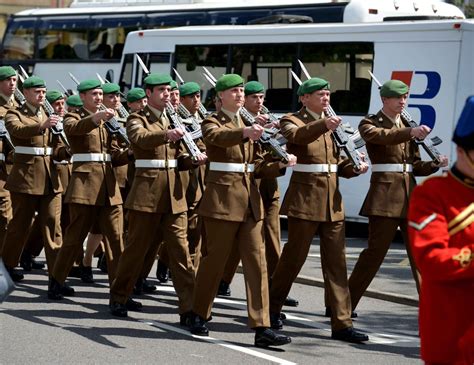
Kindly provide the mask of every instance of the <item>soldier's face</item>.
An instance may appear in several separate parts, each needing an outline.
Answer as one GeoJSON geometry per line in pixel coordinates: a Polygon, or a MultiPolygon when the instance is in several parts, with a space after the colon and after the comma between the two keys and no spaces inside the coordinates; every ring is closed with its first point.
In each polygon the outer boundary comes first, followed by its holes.
{"type": "Polygon", "coordinates": [[[330,90],[317,90],[309,94],[303,95],[303,104],[308,108],[316,113],[320,114],[329,106],[330,100],[330,90]]]}
{"type": "Polygon", "coordinates": [[[119,109],[119,108],[121,104],[120,98],[120,94],[118,93],[113,93],[111,94],[105,94],[103,97],[103,104],[108,108],[114,109],[115,110],[119,109]]]}
{"type": "Polygon", "coordinates": [[[24,95],[26,100],[32,105],[36,107],[40,106],[44,104],[46,92],[46,88],[26,88],[28,89],[24,89],[24,95]]]}
{"type": "Polygon", "coordinates": [[[56,114],[57,114],[62,117],[64,117],[65,113],[65,100],[63,99],[59,99],[50,104],[53,108],[56,114]]]}
{"type": "Polygon", "coordinates": [[[156,85],[152,90],[148,89],[146,91],[148,99],[148,104],[153,107],[157,109],[162,111],[170,100],[171,89],[170,85],[156,85]]]}
{"type": "Polygon", "coordinates": [[[199,108],[201,102],[201,98],[200,93],[196,93],[192,95],[188,95],[181,97],[181,102],[191,114],[195,114],[199,108]]]}
{"type": "Polygon", "coordinates": [[[387,114],[391,115],[400,114],[407,102],[408,94],[405,94],[399,97],[382,97],[383,107],[384,111],[388,113],[387,114]]]}
{"type": "Polygon", "coordinates": [[[0,93],[7,96],[11,96],[15,91],[17,83],[17,76],[13,76],[1,81],[0,82],[0,93]]]}
{"type": "Polygon", "coordinates": [[[173,106],[175,109],[176,110],[180,103],[180,97],[179,90],[175,89],[177,90],[172,90],[170,93],[170,101],[173,106]]]}
{"type": "Polygon", "coordinates": [[[264,93],[255,93],[257,94],[253,94],[246,96],[245,97],[245,103],[244,105],[247,110],[254,114],[258,114],[263,104],[264,100],[264,93]]]}
{"type": "Polygon", "coordinates": [[[132,113],[143,109],[147,104],[147,98],[142,98],[142,99],[132,102],[128,102],[127,104],[132,113]]]}
{"type": "Polygon", "coordinates": [[[236,112],[244,103],[244,89],[242,86],[238,86],[219,92],[219,96],[221,100],[223,108],[232,112],[236,112]]]}
{"type": "Polygon", "coordinates": [[[102,89],[96,89],[88,90],[82,93],[80,93],[80,96],[85,108],[91,111],[96,111],[102,103],[103,101],[103,93],[102,89]]]}

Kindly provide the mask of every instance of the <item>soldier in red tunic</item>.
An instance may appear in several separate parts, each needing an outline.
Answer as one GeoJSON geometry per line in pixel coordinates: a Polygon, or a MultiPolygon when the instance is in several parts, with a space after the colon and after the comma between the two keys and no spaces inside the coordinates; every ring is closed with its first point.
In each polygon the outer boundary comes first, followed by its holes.
{"type": "Polygon", "coordinates": [[[409,235],[414,257],[422,277],[419,314],[419,322],[421,342],[421,356],[426,364],[474,364],[474,143],[474,96],[470,96],[467,101],[454,133],[453,140],[456,144],[457,160],[452,168],[447,174],[428,179],[414,190],[411,198],[409,210],[409,235]]]}

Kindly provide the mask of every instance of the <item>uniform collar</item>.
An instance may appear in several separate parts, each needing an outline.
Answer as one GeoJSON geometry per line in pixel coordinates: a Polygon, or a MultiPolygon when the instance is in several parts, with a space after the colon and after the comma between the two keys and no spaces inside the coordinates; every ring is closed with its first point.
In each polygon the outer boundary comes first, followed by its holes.
{"type": "Polygon", "coordinates": [[[454,178],[470,188],[474,188],[474,180],[471,178],[465,175],[460,171],[457,169],[455,164],[454,164],[451,169],[450,172],[454,177],[454,178]]]}
{"type": "Polygon", "coordinates": [[[153,107],[149,104],[147,105],[151,112],[159,119],[160,119],[163,114],[163,111],[161,111],[158,109],[153,107]]]}
{"type": "Polygon", "coordinates": [[[323,113],[319,114],[311,110],[307,107],[305,108],[307,112],[307,113],[311,115],[315,120],[317,120],[323,117],[323,113]]]}

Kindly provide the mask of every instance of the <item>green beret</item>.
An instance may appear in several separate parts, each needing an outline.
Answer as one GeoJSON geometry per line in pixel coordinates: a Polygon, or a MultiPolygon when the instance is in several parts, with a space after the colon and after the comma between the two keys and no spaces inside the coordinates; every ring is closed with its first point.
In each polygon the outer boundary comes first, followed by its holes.
{"type": "Polygon", "coordinates": [[[174,90],[178,90],[178,85],[176,81],[173,80],[170,82],[170,86],[172,91],[174,90]]]}
{"type": "Polygon", "coordinates": [[[144,80],[144,84],[152,86],[161,85],[166,85],[164,84],[170,85],[173,80],[172,80],[171,76],[170,76],[166,74],[152,73],[153,74],[149,74],[144,80]]]}
{"type": "Polygon", "coordinates": [[[77,90],[80,92],[83,92],[94,89],[101,88],[102,88],[102,85],[100,81],[96,79],[91,79],[80,82],[81,83],[77,86],[77,90]]]}
{"type": "Polygon", "coordinates": [[[118,84],[114,83],[106,83],[102,85],[102,89],[104,94],[115,94],[120,93],[120,87],[118,84]]]}
{"type": "Polygon", "coordinates": [[[300,96],[306,94],[310,94],[318,90],[327,89],[331,88],[329,82],[323,79],[319,78],[312,78],[305,81],[301,84],[300,96]]]}
{"type": "Polygon", "coordinates": [[[195,82],[189,82],[182,84],[179,88],[180,92],[180,96],[194,95],[195,94],[200,93],[201,90],[199,84],[198,84],[195,82]]]}
{"type": "Polygon", "coordinates": [[[66,103],[68,106],[75,107],[79,107],[83,106],[83,103],[79,95],[71,95],[66,99],[66,103]]]}
{"type": "Polygon", "coordinates": [[[244,81],[242,77],[240,75],[234,74],[226,74],[221,77],[217,80],[215,88],[216,92],[224,91],[225,90],[238,86],[242,85],[243,86],[244,81]]]}
{"type": "Polygon", "coordinates": [[[380,96],[385,97],[398,97],[408,93],[409,89],[408,85],[407,85],[403,82],[399,80],[392,80],[385,82],[380,89],[380,96]]]}
{"type": "Polygon", "coordinates": [[[61,99],[64,99],[64,95],[59,91],[55,90],[48,90],[46,94],[46,99],[51,103],[61,99]]]}
{"type": "Polygon", "coordinates": [[[145,92],[142,88],[136,87],[137,88],[132,88],[127,94],[127,102],[134,102],[142,99],[146,97],[146,93],[145,92]]]}
{"type": "Polygon", "coordinates": [[[246,82],[244,89],[245,96],[253,94],[262,93],[264,92],[264,85],[259,82],[255,81],[251,81],[247,83],[246,82]]]}
{"type": "Polygon", "coordinates": [[[29,77],[24,81],[23,86],[24,89],[33,88],[45,88],[46,86],[45,81],[42,79],[36,76],[32,76],[30,77],[29,77]]]}
{"type": "Polygon", "coordinates": [[[2,81],[6,79],[16,75],[16,71],[10,66],[4,66],[0,67],[0,81],[2,81]]]}

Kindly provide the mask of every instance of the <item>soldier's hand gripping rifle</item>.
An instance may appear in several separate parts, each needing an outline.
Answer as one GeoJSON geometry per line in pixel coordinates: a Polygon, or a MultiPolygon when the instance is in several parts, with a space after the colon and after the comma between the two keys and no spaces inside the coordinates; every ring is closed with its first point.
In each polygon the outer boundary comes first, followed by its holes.
{"type": "MultiPolygon", "coordinates": [[[[66,147],[69,152],[70,150],[70,145],[66,135],[64,131],[63,123],[63,119],[61,116],[56,125],[50,127],[51,132],[59,137],[66,147]]],[[[47,99],[45,97],[43,107],[44,105],[45,110],[49,117],[53,115],[57,115],[54,109],[47,99]]],[[[21,71],[26,79],[30,76],[26,72],[22,66],[20,66],[21,71]]],[[[24,79],[19,75],[20,80],[24,83],[24,79]]],[[[23,95],[20,91],[18,91],[21,95],[22,98],[26,100],[23,95]]]]}
{"type": "MultiPolygon", "coordinates": [[[[439,164],[441,161],[441,153],[434,147],[442,143],[442,140],[436,136],[429,139],[425,139],[421,140],[416,138],[414,142],[421,146],[427,153],[431,159],[435,164],[439,164]]],[[[410,127],[415,128],[419,126],[413,119],[406,109],[405,107],[400,114],[408,123],[410,127]]],[[[372,72],[369,69],[369,73],[374,81],[378,86],[379,90],[382,86],[382,85],[372,72]]]]}
{"type": "MultiPolygon", "coordinates": [[[[289,158],[288,153],[285,151],[276,138],[273,137],[273,134],[265,130],[261,136],[258,141],[263,148],[272,153],[284,163],[289,163],[289,158]]],[[[238,110],[240,115],[246,125],[251,125],[257,123],[252,115],[248,110],[243,107],[238,110]]],[[[217,80],[207,68],[203,67],[205,72],[203,75],[214,88],[217,80]]]]}
{"type": "MultiPolygon", "coordinates": [[[[335,143],[337,147],[343,150],[351,162],[355,170],[358,171],[361,169],[361,165],[362,161],[361,155],[357,151],[357,147],[353,140],[349,137],[340,124],[331,134],[335,143]]],[[[324,110],[324,114],[329,117],[337,117],[337,115],[333,109],[329,104],[328,107],[324,110]]],[[[303,72],[308,79],[312,78],[311,77],[303,64],[299,59],[298,61],[303,72]]],[[[294,79],[301,85],[301,81],[295,73],[291,71],[294,79]]]]}
{"type": "MultiPolygon", "coordinates": [[[[173,127],[174,128],[182,130],[184,134],[183,135],[182,140],[186,149],[194,162],[198,161],[198,157],[203,154],[198,147],[194,141],[193,136],[186,129],[181,119],[170,102],[167,102],[165,109],[166,113],[168,116],[173,127]]],[[[140,66],[146,75],[150,73],[150,72],[138,54],[135,54],[137,60],[140,66]]]]}
{"type": "MultiPolygon", "coordinates": [[[[104,126],[108,132],[111,136],[115,136],[128,147],[130,144],[125,128],[123,128],[119,122],[116,117],[113,117],[108,120],[104,122],[104,126]]],[[[69,75],[74,82],[79,85],[78,79],[71,73],[69,75]]],[[[107,109],[102,103],[98,109],[102,111],[107,109]]]]}

